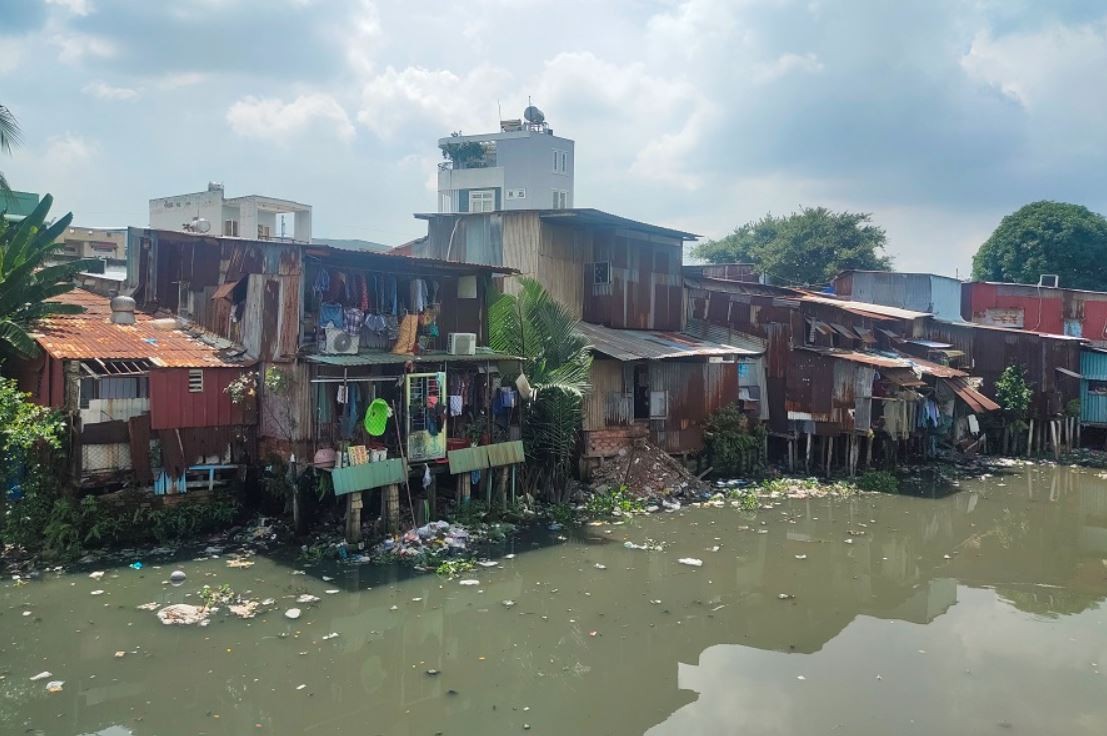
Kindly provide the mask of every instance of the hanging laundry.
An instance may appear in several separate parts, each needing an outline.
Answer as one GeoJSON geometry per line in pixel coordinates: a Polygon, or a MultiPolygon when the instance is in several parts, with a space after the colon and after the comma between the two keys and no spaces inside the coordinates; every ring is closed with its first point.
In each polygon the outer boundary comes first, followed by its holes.
{"type": "Polygon", "coordinates": [[[342,404],[346,404],[348,396],[348,387],[345,385],[339,385],[337,388],[336,399],[337,403],[342,404]]]}
{"type": "Polygon", "coordinates": [[[415,314],[407,314],[403,319],[399,328],[399,334],[391,352],[394,354],[412,354],[414,349],[417,338],[418,324],[418,316],[415,314]]]}
{"type": "Polygon", "coordinates": [[[345,329],[348,334],[355,335],[359,334],[363,319],[363,312],[359,309],[355,307],[351,307],[344,310],[345,320],[345,329]]]}
{"type": "Polygon", "coordinates": [[[355,429],[361,416],[359,405],[361,387],[357,384],[352,384],[347,387],[347,401],[345,405],[340,424],[341,436],[345,439],[352,439],[355,429]]]}
{"type": "Polygon", "coordinates": [[[429,297],[426,282],[422,279],[412,279],[410,284],[411,296],[411,311],[417,313],[423,312],[427,307],[429,303],[429,297]]]}
{"type": "Polygon", "coordinates": [[[452,417],[456,417],[461,415],[463,411],[463,399],[461,395],[452,394],[448,396],[449,415],[452,417]]]}
{"type": "Polygon", "coordinates": [[[318,294],[323,294],[329,291],[330,285],[330,278],[328,270],[322,267],[317,274],[312,290],[318,294]]]}
{"type": "Polygon", "coordinates": [[[337,303],[322,303],[320,306],[320,325],[323,326],[345,327],[345,317],[343,307],[337,303]]]}

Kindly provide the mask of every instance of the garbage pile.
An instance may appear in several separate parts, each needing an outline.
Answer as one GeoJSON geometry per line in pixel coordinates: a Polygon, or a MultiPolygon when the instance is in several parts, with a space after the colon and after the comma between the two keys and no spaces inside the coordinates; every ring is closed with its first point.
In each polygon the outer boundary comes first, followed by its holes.
{"type": "Polygon", "coordinates": [[[603,466],[592,472],[592,488],[617,488],[625,485],[629,491],[640,497],[660,497],[700,492],[705,485],[677,460],[648,440],[637,440],[630,449],[620,451],[616,457],[605,459],[603,466]]]}
{"type": "Polygon", "coordinates": [[[405,558],[412,558],[430,555],[437,556],[466,552],[474,538],[466,527],[444,521],[435,521],[418,528],[409,530],[398,537],[386,539],[377,546],[376,550],[379,554],[405,558]]]}

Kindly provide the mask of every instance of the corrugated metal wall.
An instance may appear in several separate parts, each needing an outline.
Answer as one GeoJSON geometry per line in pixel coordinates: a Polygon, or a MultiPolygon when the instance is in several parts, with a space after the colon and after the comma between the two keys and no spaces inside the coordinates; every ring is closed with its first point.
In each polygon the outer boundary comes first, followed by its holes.
{"type": "Polygon", "coordinates": [[[253,424],[252,408],[233,404],[225,390],[229,383],[243,373],[239,368],[204,368],[203,373],[203,392],[189,392],[189,369],[157,369],[150,372],[150,401],[151,429],[156,430],[195,427],[208,427],[253,424]]]}
{"type": "Polygon", "coordinates": [[[1107,394],[1102,394],[1092,390],[1091,381],[1107,382],[1107,353],[1085,350],[1081,354],[1081,422],[1087,424],[1102,425],[1107,426],[1107,394]]]}
{"type": "Polygon", "coordinates": [[[704,448],[703,427],[707,417],[719,408],[736,401],[738,397],[738,379],[736,365],[732,363],[712,363],[669,361],[652,361],[649,367],[650,390],[666,392],[668,415],[664,421],[651,421],[651,432],[657,444],[669,453],[698,452],[704,448]]]}
{"type": "Polygon", "coordinates": [[[583,428],[587,431],[604,429],[609,426],[626,425],[633,421],[633,403],[631,395],[624,388],[624,363],[613,360],[594,360],[592,364],[591,377],[591,390],[585,397],[583,407],[583,428]]]}

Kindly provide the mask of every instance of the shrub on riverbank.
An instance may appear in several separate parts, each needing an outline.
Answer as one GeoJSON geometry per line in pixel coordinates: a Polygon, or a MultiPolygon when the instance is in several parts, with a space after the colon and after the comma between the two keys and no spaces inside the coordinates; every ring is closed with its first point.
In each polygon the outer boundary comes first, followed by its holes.
{"type": "Polygon", "coordinates": [[[710,461],[716,475],[727,476],[746,476],[759,473],[763,470],[763,447],[766,440],[766,429],[759,423],[752,422],[736,405],[729,405],[718,410],[707,419],[704,435],[710,461]]]}

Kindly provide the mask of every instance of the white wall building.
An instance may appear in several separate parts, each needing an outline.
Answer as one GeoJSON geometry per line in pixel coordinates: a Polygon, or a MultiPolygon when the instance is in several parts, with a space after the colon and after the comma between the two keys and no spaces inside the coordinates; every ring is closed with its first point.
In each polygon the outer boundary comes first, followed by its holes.
{"type": "Polygon", "coordinates": [[[312,206],[287,200],[255,195],[226,199],[222,184],[210,182],[206,191],[160,198],[150,200],[150,227],[154,229],[191,232],[209,232],[214,235],[252,239],[310,243],[312,227],[312,206]]]}
{"type": "Polygon", "coordinates": [[[524,120],[501,120],[501,132],[481,135],[455,135],[439,139],[438,144],[446,160],[439,165],[438,182],[438,212],[443,213],[572,208],[574,204],[574,141],[555,136],[539,110],[531,105],[524,113],[524,120]]]}

